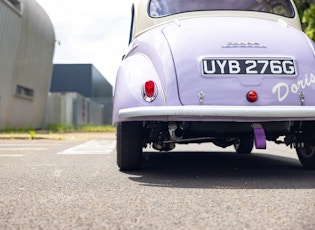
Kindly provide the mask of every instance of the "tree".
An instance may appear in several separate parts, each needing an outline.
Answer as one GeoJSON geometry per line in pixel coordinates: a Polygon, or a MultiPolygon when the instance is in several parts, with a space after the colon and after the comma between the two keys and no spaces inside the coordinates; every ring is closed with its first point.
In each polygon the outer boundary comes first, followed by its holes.
{"type": "Polygon", "coordinates": [[[309,7],[313,4],[315,4],[315,0],[294,0],[296,6],[298,10],[299,14],[302,20],[302,16],[305,10],[309,8],[311,8],[309,7]]]}
{"type": "Polygon", "coordinates": [[[302,27],[304,31],[309,37],[315,41],[315,0],[294,0],[295,3],[298,10],[298,11],[302,24],[303,22],[302,27]]]}
{"type": "Polygon", "coordinates": [[[302,19],[302,23],[306,23],[307,25],[307,26],[304,30],[304,31],[311,39],[315,41],[315,4],[311,6],[311,7],[304,11],[302,19]]]}

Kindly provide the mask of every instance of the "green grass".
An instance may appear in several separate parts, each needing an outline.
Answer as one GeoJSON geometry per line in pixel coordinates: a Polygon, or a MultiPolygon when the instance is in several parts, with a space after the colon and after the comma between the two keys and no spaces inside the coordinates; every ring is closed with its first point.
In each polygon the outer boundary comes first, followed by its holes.
{"type": "Polygon", "coordinates": [[[78,131],[89,132],[113,132],[115,131],[115,127],[111,126],[82,126],[84,127],[80,127],[76,130],[78,131]]]}
{"type": "Polygon", "coordinates": [[[89,125],[77,127],[72,126],[68,126],[65,124],[50,124],[52,125],[48,125],[46,129],[47,131],[58,132],[73,132],[77,131],[82,132],[111,132],[115,131],[115,127],[109,125],[107,126],[99,126],[89,125]]]}
{"type": "Polygon", "coordinates": [[[59,123],[55,123],[57,124],[51,124],[47,125],[46,130],[50,132],[59,132],[74,131],[74,127],[73,126],[69,126],[65,124],[59,123]]]}
{"type": "Polygon", "coordinates": [[[5,128],[1,130],[0,129],[0,134],[8,134],[12,135],[17,134],[29,134],[29,138],[31,139],[35,139],[36,134],[36,130],[32,128],[24,128],[18,129],[12,128],[6,127],[8,128],[5,128]]]}
{"type": "Polygon", "coordinates": [[[19,129],[7,127],[5,128],[0,130],[0,133],[4,133],[8,134],[13,133],[26,133],[35,132],[35,129],[31,128],[19,128],[19,129]]]}
{"type": "MultiPolygon", "coordinates": [[[[95,126],[91,125],[83,126],[79,127],[69,126],[65,124],[49,124],[45,129],[40,131],[47,131],[48,133],[59,132],[109,132],[113,132],[115,131],[115,127],[110,125],[104,126],[95,126]]],[[[35,136],[37,131],[35,129],[31,128],[20,128],[22,129],[11,128],[7,127],[7,128],[2,129],[1,128],[0,133],[5,134],[11,134],[18,133],[29,134],[33,139],[35,136]]]]}

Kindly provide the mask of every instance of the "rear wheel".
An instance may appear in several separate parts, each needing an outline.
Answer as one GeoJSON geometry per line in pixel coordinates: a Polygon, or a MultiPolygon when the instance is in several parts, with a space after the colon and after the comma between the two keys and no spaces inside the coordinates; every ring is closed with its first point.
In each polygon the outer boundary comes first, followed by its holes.
{"type": "Polygon", "coordinates": [[[296,151],[299,159],[302,165],[306,168],[311,169],[315,169],[315,147],[314,145],[304,144],[304,147],[300,147],[296,148],[296,151]]]}
{"type": "Polygon", "coordinates": [[[142,122],[122,122],[117,125],[117,163],[121,171],[137,170],[141,167],[142,151],[142,122]]]}
{"type": "Polygon", "coordinates": [[[253,139],[239,138],[238,140],[234,142],[234,147],[237,153],[240,154],[250,154],[253,148],[253,143],[254,143],[253,139]]]}

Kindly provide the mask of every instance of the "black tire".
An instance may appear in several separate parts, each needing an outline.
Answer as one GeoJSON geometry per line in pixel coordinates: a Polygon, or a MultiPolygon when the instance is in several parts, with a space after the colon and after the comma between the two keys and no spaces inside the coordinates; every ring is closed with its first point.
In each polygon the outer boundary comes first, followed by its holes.
{"type": "Polygon", "coordinates": [[[142,122],[122,122],[117,125],[117,163],[121,171],[127,171],[136,170],[140,169],[141,165],[142,157],[142,122]]]}
{"type": "Polygon", "coordinates": [[[254,143],[253,139],[240,138],[235,142],[234,143],[234,147],[236,151],[236,153],[241,154],[250,154],[253,148],[253,143],[254,143]]]}
{"type": "Polygon", "coordinates": [[[306,144],[304,144],[304,147],[297,147],[296,150],[298,157],[300,161],[303,166],[304,167],[308,169],[315,169],[315,146],[310,145],[306,144]]]}

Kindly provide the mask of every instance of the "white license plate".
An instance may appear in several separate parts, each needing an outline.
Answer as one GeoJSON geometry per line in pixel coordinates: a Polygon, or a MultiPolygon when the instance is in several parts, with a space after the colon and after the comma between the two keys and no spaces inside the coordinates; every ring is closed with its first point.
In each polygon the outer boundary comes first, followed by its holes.
{"type": "Polygon", "coordinates": [[[279,58],[281,59],[271,59],[265,58],[267,59],[262,58],[256,59],[238,59],[210,58],[206,58],[202,60],[203,74],[207,76],[220,75],[275,75],[279,76],[283,75],[288,76],[296,76],[296,71],[295,62],[291,59],[279,58]]]}

